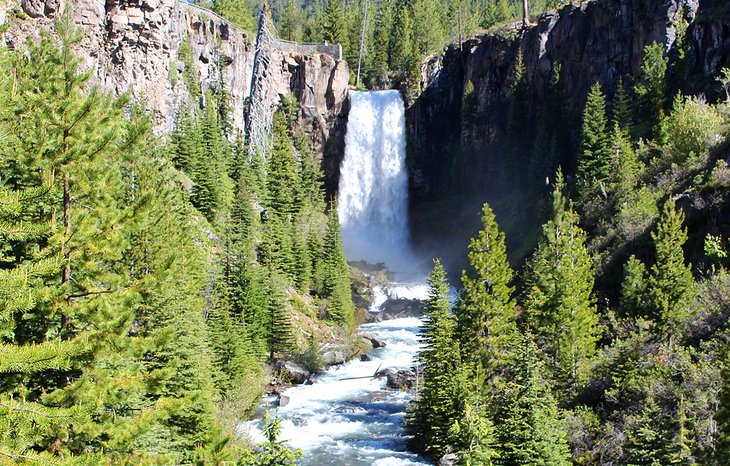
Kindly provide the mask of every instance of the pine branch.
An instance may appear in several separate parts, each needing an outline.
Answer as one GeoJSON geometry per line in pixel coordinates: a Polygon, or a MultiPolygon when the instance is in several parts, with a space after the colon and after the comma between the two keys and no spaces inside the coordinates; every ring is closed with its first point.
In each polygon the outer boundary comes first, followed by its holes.
{"type": "Polygon", "coordinates": [[[3,456],[15,461],[18,460],[23,460],[27,461],[40,462],[46,464],[54,465],[59,464],[54,462],[48,461],[37,455],[33,454],[32,456],[27,454],[17,454],[4,451],[0,450],[0,456],[3,456]]]}

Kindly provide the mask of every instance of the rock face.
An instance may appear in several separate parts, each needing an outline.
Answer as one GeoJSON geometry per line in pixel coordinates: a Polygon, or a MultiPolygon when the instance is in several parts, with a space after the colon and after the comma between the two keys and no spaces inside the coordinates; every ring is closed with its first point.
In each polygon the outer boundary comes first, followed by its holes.
{"type": "MultiPolygon", "coordinates": [[[[527,237],[519,215],[530,206],[518,205],[510,199],[526,188],[527,161],[511,153],[506,136],[507,117],[513,96],[513,85],[518,52],[522,52],[525,71],[524,80],[529,108],[525,124],[530,129],[551,93],[550,82],[558,66],[563,91],[561,125],[571,130],[564,155],[574,152],[579,140],[580,118],[590,86],[598,81],[611,99],[621,78],[631,84],[640,76],[644,47],[658,41],[668,49],[675,43],[675,24],[682,10],[688,23],[690,75],[709,90],[721,67],[730,66],[730,4],[720,0],[595,0],[565,5],[559,12],[542,16],[536,25],[525,31],[503,30],[464,42],[462,47],[452,46],[423,65],[424,91],[407,111],[412,213],[416,240],[420,231],[433,230],[432,225],[418,220],[436,210],[445,211],[453,230],[462,229],[464,238],[436,238],[433,242],[465,248],[475,225],[453,227],[462,219],[476,219],[479,206],[486,200],[495,209],[500,226],[505,225],[508,240],[527,237]],[[452,204],[432,205],[450,197],[455,199],[452,204]],[[514,206],[512,211],[499,210],[506,203],[514,206]],[[463,117],[462,106],[467,99],[469,108],[463,117]],[[457,210],[469,208],[468,218],[457,210]],[[473,89],[473,94],[465,96],[466,88],[473,89]]],[[[568,157],[560,162],[569,172],[575,161],[568,157]]],[[[453,253],[436,251],[442,258],[453,253]]]]}
{"type": "MultiPolygon", "coordinates": [[[[190,100],[191,91],[188,87],[194,83],[205,91],[211,87],[222,86],[230,93],[234,123],[239,130],[244,128],[244,100],[249,94],[254,52],[255,32],[239,31],[212,12],[175,0],[73,0],[73,15],[76,25],[84,31],[84,38],[76,51],[84,60],[85,68],[93,70],[94,79],[103,89],[118,95],[128,91],[155,116],[159,132],[170,131],[181,104],[190,100]]],[[[276,50],[272,55],[268,78],[274,88],[272,105],[278,105],[281,96],[294,93],[302,104],[301,131],[306,132],[321,155],[327,143],[336,148],[338,135],[333,130],[339,123],[346,98],[349,73],[346,62],[324,54],[316,53],[305,55],[276,50]]],[[[41,30],[51,30],[65,3],[58,0],[21,0],[21,6],[30,19],[12,22],[2,39],[13,46],[21,46],[27,36],[37,36],[41,30]]]]}

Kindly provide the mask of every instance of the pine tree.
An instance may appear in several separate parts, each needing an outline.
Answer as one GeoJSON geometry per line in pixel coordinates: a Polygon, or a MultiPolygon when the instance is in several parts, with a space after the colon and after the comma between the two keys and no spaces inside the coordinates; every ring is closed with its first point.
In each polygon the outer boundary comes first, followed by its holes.
{"type": "Polygon", "coordinates": [[[640,135],[650,137],[661,142],[663,121],[665,117],[666,95],[666,75],[668,59],[665,55],[664,44],[655,43],[645,47],[642,65],[642,73],[640,82],[635,87],[635,93],[639,100],[640,118],[636,119],[649,127],[639,128],[640,135]]]}
{"type": "Polygon", "coordinates": [[[423,374],[423,385],[420,389],[415,408],[409,421],[409,427],[438,457],[449,445],[449,430],[458,415],[455,403],[455,390],[454,381],[459,364],[459,350],[455,340],[455,323],[450,314],[449,287],[444,269],[438,258],[428,279],[429,293],[424,306],[424,322],[421,333],[423,348],[419,353],[418,358],[423,374]]]}
{"type": "Polygon", "coordinates": [[[720,389],[718,399],[718,407],[715,416],[718,430],[715,449],[714,458],[718,464],[727,464],[730,460],[730,352],[726,343],[720,351],[718,359],[721,364],[721,372],[720,389]]]}
{"type": "Polygon", "coordinates": [[[613,199],[614,209],[618,212],[635,195],[641,167],[635,151],[629,139],[628,133],[615,122],[611,137],[612,166],[615,181],[609,185],[613,199]]]}
{"type": "Polygon", "coordinates": [[[330,314],[333,320],[342,325],[346,326],[352,323],[355,309],[352,299],[352,295],[349,277],[349,271],[342,241],[338,219],[336,202],[333,202],[330,210],[324,242],[323,251],[323,296],[328,299],[330,307],[330,314]]]}
{"type": "Polygon", "coordinates": [[[536,332],[540,344],[550,356],[550,367],[558,381],[574,387],[585,380],[590,360],[594,356],[598,334],[598,318],[592,294],[594,280],[592,259],[585,245],[586,234],[578,225],[578,216],[563,196],[562,174],[558,173],[556,186],[553,195],[552,219],[543,226],[543,235],[536,251],[528,266],[526,281],[527,294],[525,303],[528,320],[536,332]]]}
{"type": "Polygon", "coordinates": [[[388,56],[390,69],[395,70],[408,70],[408,58],[413,50],[413,20],[410,9],[408,5],[408,0],[395,0],[393,17],[391,29],[389,36],[390,40],[388,50],[388,56]]]}
{"type": "Polygon", "coordinates": [[[427,0],[413,0],[414,34],[414,41],[418,56],[431,52],[442,46],[446,38],[446,31],[444,30],[442,18],[445,16],[441,3],[427,0]]]}
{"type": "Polygon", "coordinates": [[[682,226],[684,216],[681,210],[676,209],[672,200],[668,200],[665,204],[656,231],[651,234],[656,250],[656,263],[652,266],[649,281],[650,302],[652,311],[661,331],[672,340],[676,336],[680,334],[686,326],[690,311],[689,306],[694,294],[694,283],[690,265],[685,264],[683,246],[687,239],[687,232],[682,226]]]}
{"type": "Polygon", "coordinates": [[[498,371],[508,366],[510,359],[509,347],[517,332],[516,320],[517,314],[515,303],[512,297],[514,289],[510,284],[513,275],[507,259],[504,233],[499,231],[491,208],[486,203],[482,210],[482,228],[471,240],[468,250],[468,261],[473,269],[473,273],[462,272],[462,282],[463,286],[455,312],[458,324],[456,333],[460,341],[462,356],[477,359],[482,365],[488,377],[492,377],[498,371]]]}
{"type": "Polygon", "coordinates": [[[668,428],[669,420],[663,412],[651,393],[648,393],[644,401],[641,412],[633,419],[627,432],[627,441],[623,449],[627,456],[628,464],[637,465],[662,465],[671,463],[669,448],[670,448],[670,432],[668,428]]]}
{"type": "Polygon", "coordinates": [[[301,190],[297,173],[297,166],[288,133],[285,116],[282,112],[277,112],[274,117],[273,128],[273,149],[268,163],[267,178],[267,206],[272,210],[272,214],[280,217],[282,221],[288,224],[292,221],[294,215],[299,211],[300,207],[297,203],[297,193],[301,190]]]}
{"type": "Polygon", "coordinates": [[[543,379],[542,369],[537,348],[529,336],[524,336],[519,339],[515,351],[517,355],[514,380],[510,382],[503,396],[503,400],[495,424],[497,428],[497,458],[494,464],[501,465],[538,465],[542,466],[555,465],[569,465],[569,451],[565,431],[555,402],[543,379]]]}
{"type": "Polygon", "coordinates": [[[291,317],[287,297],[283,290],[284,288],[284,283],[282,279],[274,269],[268,269],[268,285],[267,290],[268,300],[269,326],[267,330],[268,336],[268,342],[270,357],[273,361],[276,355],[289,355],[293,350],[293,334],[291,317]]]}
{"type": "Polygon", "coordinates": [[[592,87],[586,103],[583,115],[581,146],[581,151],[578,161],[577,173],[576,173],[579,197],[582,205],[594,197],[601,188],[605,189],[605,184],[611,174],[611,154],[607,129],[607,122],[605,108],[605,97],[599,84],[595,83],[592,87]]]}
{"type": "Polygon", "coordinates": [[[323,39],[332,44],[344,44],[346,41],[346,31],[345,16],[341,0],[329,0],[324,12],[324,18],[321,26],[322,30],[323,39]]]}
{"type": "Polygon", "coordinates": [[[389,51],[391,23],[391,7],[390,0],[385,0],[379,7],[375,15],[373,36],[372,53],[369,54],[370,59],[368,77],[371,87],[380,88],[387,86],[389,66],[389,51]]]}
{"type": "Polygon", "coordinates": [[[621,292],[619,306],[624,315],[631,316],[645,316],[648,309],[648,290],[647,271],[645,266],[642,262],[632,255],[624,266],[624,278],[621,287],[621,292]]]}
{"type": "Polygon", "coordinates": [[[619,79],[613,100],[612,121],[614,127],[618,126],[627,136],[632,134],[633,124],[633,118],[631,102],[622,79],[619,79]]]}
{"type": "Polygon", "coordinates": [[[287,3],[282,18],[281,18],[279,30],[282,38],[291,41],[301,41],[302,31],[301,17],[296,10],[295,2],[292,1],[287,3]]]}

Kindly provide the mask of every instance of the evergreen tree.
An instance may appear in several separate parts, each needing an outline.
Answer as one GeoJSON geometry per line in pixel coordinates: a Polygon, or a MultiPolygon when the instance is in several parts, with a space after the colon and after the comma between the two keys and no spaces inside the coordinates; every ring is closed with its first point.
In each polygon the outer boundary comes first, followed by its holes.
{"type": "Polygon", "coordinates": [[[633,465],[662,465],[671,463],[669,446],[670,442],[669,420],[663,412],[651,393],[646,396],[642,409],[631,424],[627,434],[627,442],[624,448],[627,457],[627,463],[633,465]]]}
{"type": "Polygon", "coordinates": [[[618,123],[614,123],[614,127],[611,138],[612,166],[614,174],[614,182],[609,186],[612,192],[613,202],[615,210],[619,211],[635,194],[641,167],[635,151],[625,130],[620,127],[618,123]]]}
{"type": "Polygon", "coordinates": [[[727,464],[730,460],[730,352],[726,343],[721,350],[718,358],[721,365],[721,382],[718,400],[718,406],[716,416],[718,434],[717,432],[716,448],[714,454],[714,458],[718,464],[727,464]]]}
{"type": "Polygon", "coordinates": [[[619,79],[615,92],[613,101],[612,122],[614,127],[618,126],[627,136],[632,134],[633,124],[633,118],[631,102],[622,79],[619,79]]]}
{"type": "Polygon", "coordinates": [[[663,44],[655,43],[645,47],[642,65],[642,73],[640,82],[635,86],[635,93],[638,98],[640,118],[638,119],[645,127],[639,129],[640,135],[650,137],[661,143],[663,121],[665,116],[666,96],[666,75],[668,60],[666,56],[663,44]]]}
{"type": "Polygon", "coordinates": [[[590,361],[594,354],[598,335],[598,318],[592,294],[594,280],[592,259],[585,245],[585,232],[579,228],[577,215],[563,196],[562,174],[558,173],[558,179],[553,195],[552,218],[543,227],[543,234],[536,251],[528,266],[526,281],[527,294],[525,303],[528,320],[537,333],[538,341],[550,357],[550,367],[558,381],[574,387],[585,380],[590,361]]]}
{"type": "Polygon", "coordinates": [[[563,424],[559,417],[557,406],[543,378],[542,369],[537,348],[528,336],[522,336],[515,350],[517,356],[514,380],[510,382],[503,396],[503,401],[495,423],[497,430],[497,458],[494,464],[501,465],[570,465],[570,456],[563,424]]]}
{"type": "Polygon", "coordinates": [[[279,30],[282,38],[291,41],[300,41],[302,36],[301,12],[297,12],[294,0],[286,3],[286,6],[280,22],[279,30]]]}
{"type": "Polygon", "coordinates": [[[329,0],[324,12],[324,18],[322,24],[322,30],[323,40],[333,44],[344,44],[346,40],[347,27],[345,23],[345,15],[341,0],[329,0]]]}
{"type": "Polygon", "coordinates": [[[274,359],[276,354],[285,356],[291,353],[294,349],[292,324],[288,300],[284,291],[284,283],[282,279],[274,269],[268,269],[268,285],[267,289],[268,301],[268,308],[269,319],[268,323],[269,327],[267,330],[270,359],[274,359]]]}
{"type": "Polygon", "coordinates": [[[468,250],[468,259],[474,273],[462,272],[462,289],[455,313],[458,324],[457,332],[463,357],[476,358],[481,363],[488,377],[495,376],[495,372],[508,366],[510,359],[509,347],[517,332],[516,320],[517,312],[512,296],[514,289],[510,284],[512,277],[512,271],[507,260],[504,233],[499,231],[491,208],[486,203],[483,208],[481,217],[483,228],[472,238],[468,250]]]}
{"type": "Polygon", "coordinates": [[[598,193],[601,188],[605,190],[605,184],[611,174],[611,155],[608,134],[606,126],[607,122],[605,108],[605,97],[599,84],[595,83],[592,87],[587,99],[583,115],[581,149],[576,173],[579,197],[582,206],[598,193]]]}
{"type": "Polygon", "coordinates": [[[411,54],[413,50],[413,21],[409,4],[409,0],[395,0],[393,17],[391,29],[389,36],[390,40],[388,50],[389,65],[391,70],[408,70],[408,58],[411,54]]]}
{"type": "Polygon", "coordinates": [[[257,28],[257,24],[258,10],[253,7],[254,3],[249,0],[216,0],[210,4],[213,11],[229,21],[235,26],[243,30],[254,32],[257,28]]]}
{"type": "Polygon", "coordinates": [[[297,166],[288,133],[285,116],[282,112],[278,112],[274,115],[273,128],[273,149],[268,162],[267,179],[267,206],[273,210],[272,214],[280,217],[282,221],[288,224],[292,221],[294,215],[298,212],[300,207],[297,203],[297,194],[300,190],[299,181],[297,174],[297,166]]]}
{"type": "Polygon", "coordinates": [[[656,250],[656,263],[652,266],[649,281],[650,302],[652,311],[661,331],[672,340],[675,336],[679,335],[686,326],[690,311],[689,305],[694,295],[693,287],[694,283],[690,266],[685,264],[683,246],[687,238],[686,230],[682,226],[684,218],[683,213],[675,208],[673,201],[669,200],[665,204],[656,231],[651,234],[656,250]]]}
{"type": "Polygon", "coordinates": [[[648,292],[647,271],[645,266],[642,262],[632,255],[624,266],[624,278],[621,287],[621,292],[619,306],[624,315],[631,316],[645,316],[648,309],[648,292]]]}
{"type": "Polygon", "coordinates": [[[371,87],[377,88],[386,87],[388,79],[389,51],[391,23],[391,0],[384,0],[379,6],[375,16],[373,37],[372,52],[369,56],[370,58],[368,77],[371,87]]]}
{"type": "Polygon", "coordinates": [[[424,322],[421,332],[421,340],[424,348],[419,352],[418,359],[422,367],[423,381],[409,424],[410,429],[438,456],[449,446],[449,430],[458,415],[455,403],[455,388],[454,381],[459,364],[459,350],[455,340],[455,323],[449,312],[451,307],[448,295],[449,289],[444,268],[437,258],[428,280],[429,294],[424,306],[424,322]]]}
{"type": "Polygon", "coordinates": [[[445,14],[440,3],[427,0],[413,0],[413,34],[415,45],[417,52],[416,56],[426,54],[435,50],[442,46],[446,38],[446,31],[444,31],[443,23],[442,19],[445,14]]]}
{"type": "Polygon", "coordinates": [[[323,251],[323,294],[328,300],[330,308],[330,314],[333,320],[342,325],[349,325],[352,321],[355,309],[352,299],[352,295],[349,277],[349,270],[345,254],[340,231],[336,202],[333,202],[330,210],[324,242],[323,251]]]}

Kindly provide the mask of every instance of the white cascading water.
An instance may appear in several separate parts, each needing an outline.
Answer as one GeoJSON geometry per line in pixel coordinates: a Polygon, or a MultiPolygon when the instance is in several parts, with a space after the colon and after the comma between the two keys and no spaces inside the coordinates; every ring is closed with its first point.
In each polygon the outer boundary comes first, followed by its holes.
{"type": "Polygon", "coordinates": [[[350,92],[351,105],[347,127],[345,156],[340,168],[338,211],[346,254],[349,260],[364,260],[371,263],[384,262],[397,272],[407,271],[411,261],[409,245],[408,220],[408,177],[406,169],[405,119],[403,101],[398,91],[381,91],[377,92],[350,92]]]}

